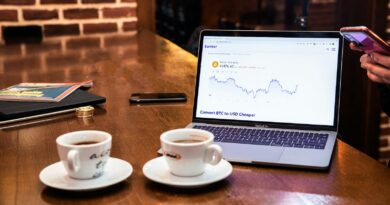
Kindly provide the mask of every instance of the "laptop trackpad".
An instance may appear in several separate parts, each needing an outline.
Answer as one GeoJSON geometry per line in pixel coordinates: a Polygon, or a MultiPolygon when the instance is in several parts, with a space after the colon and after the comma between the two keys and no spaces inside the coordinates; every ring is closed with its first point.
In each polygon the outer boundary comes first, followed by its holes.
{"type": "Polygon", "coordinates": [[[282,154],[284,148],[282,147],[265,146],[259,145],[240,144],[226,143],[217,143],[222,147],[223,151],[224,158],[229,161],[240,162],[250,162],[254,161],[259,162],[269,162],[273,163],[278,162],[282,154]]]}

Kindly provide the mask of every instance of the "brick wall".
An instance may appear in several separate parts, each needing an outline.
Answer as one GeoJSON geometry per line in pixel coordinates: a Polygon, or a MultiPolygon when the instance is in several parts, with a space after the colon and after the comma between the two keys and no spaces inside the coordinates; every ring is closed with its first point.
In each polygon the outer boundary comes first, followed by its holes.
{"type": "MultiPolygon", "coordinates": [[[[386,163],[386,161],[390,159],[390,122],[389,118],[385,113],[381,113],[380,136],[379,155],[379,159],[382,163],[386,163]]],[[[390,21],[388,21],[387,28],[388,28],[386,32],[387,34],[387,39],[389,44],[390,42],[390,21]]],[[[388,11],[389,11],[387,19],[390,20],[390,2],[388,6],[388,11]]]]}
{"type": "MultiPolygon", "coordinates": [[[[0,0],[0,27],[9,26],[21,26],[36,25],[40,26],[45,37],[65,35],[86,35],[95,33],[118,32],[135,31],[138,19],[136,13],[137,5],[137,0],[0,0]]],[[[3,42],[3,37],[0,41],[3,42]]]]}
{"type": "MultiPolygon", "coordinates": [[[[380,135],[379,155],[379,160],[383,163],[390,159],[390,122],[389,118],[385,113],[381,113],[380,135]]],[[[386,34],[387,32],[387,39],[389,44],[390,42],[390,2],[388,5],[388,11],[389,11],[387,19],[388,19],[387,29],[386,34]]]]}
{"type": "Polygon", "coordinates": [[[385,113],[381,113],[381,118],[380,133],[381,131],[380,137],[379,156],[379,161],[382,161],[380,162],[385,163],[389,158],[390,160],[390,122],[389,118],[385,113]]]}

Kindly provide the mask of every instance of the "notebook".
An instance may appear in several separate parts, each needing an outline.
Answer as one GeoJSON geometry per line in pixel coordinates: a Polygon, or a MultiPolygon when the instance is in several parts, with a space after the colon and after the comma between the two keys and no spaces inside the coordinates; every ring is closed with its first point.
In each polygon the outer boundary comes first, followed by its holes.
{"type": "Polygon", "coordinates": [[[65,98],[59,102],[28,102],[6,101],[0,101],[0,125],[30,119],[52,115],[59,114],[67,112],[74,111],[75,108],[88,105],[95,105],[100,104],[105,102],[105,98],[100,96],[95,95],[83,90],[78,89],[65,98]]]}
{"type": "Polygon", "coordinates": [[[338,32],[305,32],[283,31],[238,31],[206,30],[201,33],[199,51],[195,93],[192,122],[187,127],[197,128],[211,131],[215,136],[214,142],[222,147],[225,159],[232,162],[298,167],[302,168],[325,169],[329,167],[336,140],[338,126],[342,52],[343,40],[338,32]]]}

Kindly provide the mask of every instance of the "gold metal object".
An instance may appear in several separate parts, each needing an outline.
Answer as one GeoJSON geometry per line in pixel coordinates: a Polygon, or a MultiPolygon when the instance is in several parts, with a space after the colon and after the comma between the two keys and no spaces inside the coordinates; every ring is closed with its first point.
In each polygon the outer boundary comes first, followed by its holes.
{"type": "Polygon", "coordinates": [[[92,117],[94,114],[94,110],[95,110],[93,106],[84,106],[82,107],[76,108],[76,112],[75,113],[77,117],[85,118],[92,117]]]}

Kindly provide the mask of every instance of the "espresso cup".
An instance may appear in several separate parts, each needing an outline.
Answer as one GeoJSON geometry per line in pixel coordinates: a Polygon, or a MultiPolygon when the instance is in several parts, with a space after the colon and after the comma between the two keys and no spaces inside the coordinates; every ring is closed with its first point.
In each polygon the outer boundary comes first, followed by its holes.
{"type": "Polygon", "coordinates": [[[79,131],[67,133],[60,136],[56,139],[58,153],[68,175],[73,178],[78,179],[91,179],[100,177],[104,172],[104,168],[109,158],[111,147],[112,137],[109,133],[101,131],[91,130],[86,130],[84,131],[79,131]]]}
{"type": "Polygon", "coordinates": [[[160,138],[163,155],[167,163],[169,169],[172,174],[179,176],[184,176],[184,177],[200,175],[204,172],[206,164],[216,165],[222,160],[222,148],[216,144],[212,144],[215,136],[210,132],[198,129],[184,128],[172,130],[162,133],[160,138]]]}

